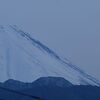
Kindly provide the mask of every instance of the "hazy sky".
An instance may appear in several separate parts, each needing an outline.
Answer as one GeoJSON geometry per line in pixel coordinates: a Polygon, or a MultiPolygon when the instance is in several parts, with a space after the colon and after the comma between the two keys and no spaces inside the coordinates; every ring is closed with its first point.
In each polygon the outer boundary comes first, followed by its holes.
{"type": "Polygon", "coordinates": [[[32,33],[33,36],[47,45],[59,54],[64,56],[69,59],[75,64],[77,65],[84,70],[92,74],[100,80],[100,0],[0,0],[0,24],[7,25],[11,24],[9,25],[15,24],[22,28],[24,30],[28,32],[32,33]]]}

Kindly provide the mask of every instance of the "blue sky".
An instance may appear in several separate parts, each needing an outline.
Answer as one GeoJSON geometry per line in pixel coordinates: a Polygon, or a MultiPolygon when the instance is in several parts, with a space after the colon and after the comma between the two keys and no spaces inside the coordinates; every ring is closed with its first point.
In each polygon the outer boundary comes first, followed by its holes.
{"type": "Polygon", "coordinates": [[[100,79],[100,29],[100,5],[99,7],[100,1],[98,0],[0,0],[0,24],[4,25],[15,24],[22,28],[24,30],[31,33],[33,36],[47,45],[59,54],[64,56],[69,59],[75,64],[79,66],[79,67],[93,75],[99,79],[100,79]]]}

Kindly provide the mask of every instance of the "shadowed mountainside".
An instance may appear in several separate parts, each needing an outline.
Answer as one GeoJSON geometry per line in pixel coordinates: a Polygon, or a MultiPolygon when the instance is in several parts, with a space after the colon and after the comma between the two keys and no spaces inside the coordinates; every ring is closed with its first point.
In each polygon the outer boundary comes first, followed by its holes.
{"type": "Polygon", "coordinates": [[[95,86],[81,85],[72,85],[71,83],[64,79],[59,77],[42,77],[38,79],[34,82],[32,83],[25,83],[13,80],[9,80],[3,83],[0,83],[0,99],[3,100],[99,100],[100,98],[100,87],[95,86]]]}

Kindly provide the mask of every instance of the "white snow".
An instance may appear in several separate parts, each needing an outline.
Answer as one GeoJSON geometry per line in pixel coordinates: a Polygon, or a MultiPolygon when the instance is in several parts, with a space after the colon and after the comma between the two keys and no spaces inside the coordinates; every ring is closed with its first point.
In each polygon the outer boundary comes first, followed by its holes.
{"type": "Polygon", "coordinates": [[[36,43],[33,41],[28,37],[21,32],[17,27],[13,26],[16,30],[13,29],[9,26],[3,28],[1,25],[0,30],[0,80],[1,82],[5,81],[9,79],[13,79],[25,82],[32,82],[41,77],[53,76],[56,77],[62,77],[64,78],[73,84],[80,85],[80,84],[85,85],[89,84],[92,85],[97,85],[99,86],[100,84],[96,79],[87,74],[81,73],[77,68],[73,68],[68,65],[67,63],[71,64],[70,63],[70,62],[65,60],[61,58],[59,59],[55,57],[56,56],[46,51],[40,44],[36,43]]]}

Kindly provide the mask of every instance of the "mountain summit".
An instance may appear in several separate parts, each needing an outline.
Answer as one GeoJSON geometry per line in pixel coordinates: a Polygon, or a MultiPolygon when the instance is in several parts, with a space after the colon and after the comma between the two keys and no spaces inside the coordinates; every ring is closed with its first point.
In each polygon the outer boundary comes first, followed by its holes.
{"type": "Polygon", "coordinates": [[[7,81],[5,80],[12,79],[25,82],[32,82],[36,80],[41,77],[60,77],[64,78],[68,81],[74,85],[93,85],[100,86],[100,82],[90,75],[89,75],[76,66],[72,64],[69,60],[64,59],[58,55],[53,51],[39,41],[35,40],[29,33],[23,31],[16,26],[15,25],[6,27],[0,26],[0,82],[7,81]]]}

